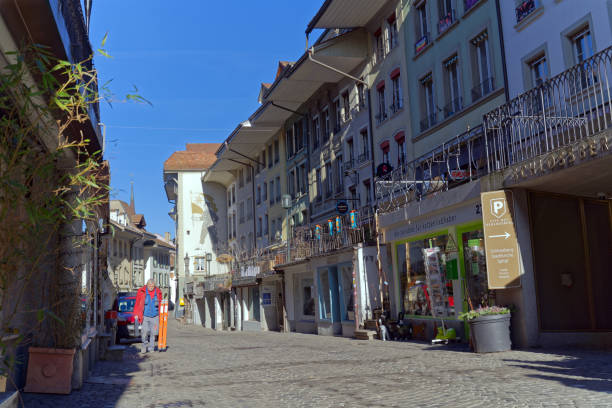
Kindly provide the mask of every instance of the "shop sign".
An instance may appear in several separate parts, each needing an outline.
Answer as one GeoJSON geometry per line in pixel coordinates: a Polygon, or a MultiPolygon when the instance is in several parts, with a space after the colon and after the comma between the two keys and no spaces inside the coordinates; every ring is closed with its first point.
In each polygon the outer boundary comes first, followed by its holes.
{"type": "Polygon", "coordinates": [[[607,135],[599,135],[593,137],[587,138],[571,145],[563,147],[549,153],[527,161],[511,168],[511,177],[515,183],[534,176],[540,176],[564,168],[572,166],[578,163],[610,151],[610,145],[612,141],[607,135]]]}
{"type": "Polygon", "coordinates": [[[414,221],[408,220],[400,226],[389,230],[384,234],[385,242],[394,241],[425,233],[432,231],[444,229],[454,225],[461,224],[479,219],[481,216],[481,203],[474,203],[437,215],[414,221]]]}
{"type": "Polygon", "coordinates": [[[486,258],[488,283],[489,289],[499,289],[521,287],[520,276],[518,242],[514,223],[513,200],[512,192],[507,190],[496,191],[481,193],[486,258]]]}

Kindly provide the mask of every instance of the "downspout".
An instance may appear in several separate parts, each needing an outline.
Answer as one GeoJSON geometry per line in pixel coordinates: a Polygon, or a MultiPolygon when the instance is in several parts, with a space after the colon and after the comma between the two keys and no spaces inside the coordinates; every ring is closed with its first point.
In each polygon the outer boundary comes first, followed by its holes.
{"type": "Polygon", "coordinates": [[[504,81],[504,90],[506,102],[509,102],[510,98],[509,93],[509,88],[507,68],[506,59],[505,46],[500,6],[500,0],[495,0],[498,28],[500,39],[501,54],[502,60],[502,65],[504,81]]]}

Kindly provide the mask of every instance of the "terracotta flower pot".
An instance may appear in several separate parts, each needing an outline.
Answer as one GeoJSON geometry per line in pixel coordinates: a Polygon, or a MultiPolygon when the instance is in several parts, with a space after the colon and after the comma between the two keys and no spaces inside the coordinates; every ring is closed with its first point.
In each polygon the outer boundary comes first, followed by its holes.
{"type": "Polygon", "coordinates": [[[73,358],[75,353],[75,349],[58,349],[30,347],[25,392],[63,394],[70,394],[72,387],[71,382],[73,370],[73,358]]]}

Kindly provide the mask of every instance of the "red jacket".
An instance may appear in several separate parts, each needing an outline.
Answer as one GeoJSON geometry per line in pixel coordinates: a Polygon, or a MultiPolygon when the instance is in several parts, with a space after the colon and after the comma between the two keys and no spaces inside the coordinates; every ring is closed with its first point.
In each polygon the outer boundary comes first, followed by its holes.
{"type": "MultiPolygon", "coordinates": [[[[145,296],[147,296],[147,288],[148,287],[144,286],[139,289],[137,293],[136,298],[134,309],[134,313],[138,318],[140,323],[143,321],[144,308],[145,300],[145,296]]],[[[158,287],[154,287],[154,292],[158,299],[158,303],[159,307],[158,314],[161,314],[162,292],[158,287]]]]}

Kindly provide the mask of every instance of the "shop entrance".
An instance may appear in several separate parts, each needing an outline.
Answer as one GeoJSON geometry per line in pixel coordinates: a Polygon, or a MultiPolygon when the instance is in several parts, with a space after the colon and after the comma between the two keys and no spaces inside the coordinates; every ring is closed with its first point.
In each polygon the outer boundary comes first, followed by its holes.
{"type": "Polygon", "coordinates": [[[544,331],[612,331],[612,298],[608,293],[612,285],[612,237],[611,206],[609,200],[598,200],[536,192],[530,194],[530,212],[535,275],[536,279],[540,329],[544,331]]]}

